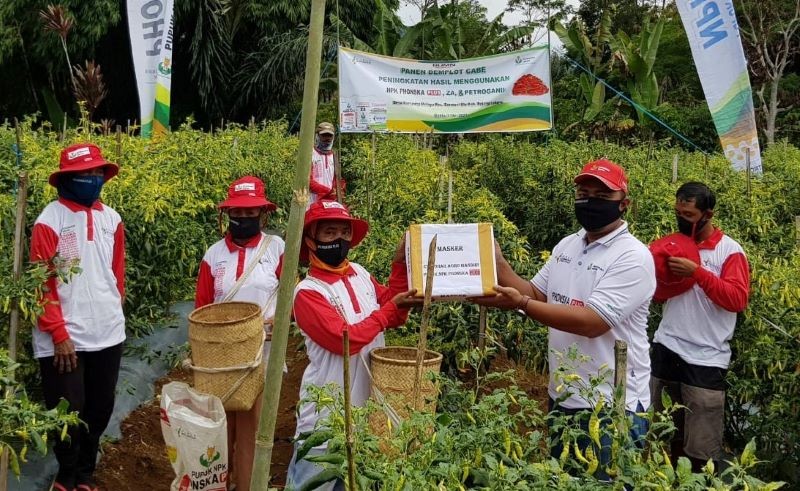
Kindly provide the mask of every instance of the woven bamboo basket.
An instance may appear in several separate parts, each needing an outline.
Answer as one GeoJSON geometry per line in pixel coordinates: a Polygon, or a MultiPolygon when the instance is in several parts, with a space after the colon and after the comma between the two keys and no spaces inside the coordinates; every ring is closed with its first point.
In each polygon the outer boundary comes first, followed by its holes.
{"type": "Polygon", "coordinates": [[[264,336],[263,320],[260,307],[255,303],[233,301],[206,305],[193,311],[189,316],[189,338],[194,368],[194,388],[199,391],[220,397],[226,410],[231,411],[249,410],[262,390],[264,383],[266,364],[264,358],[257,367],[211,373],[203,373],[209,369],[223,369],[231,367],[252,365],[262,351],[264,336]],[[237,383],[241,385],[231,394],[227,394],[237,383]]]}
{"type": "MultiPolygon", "coordinates": [[[[407,418],[411,410],[416,406],[421,411],[435,413],[439,390],[438,383],[430,380],[429,373],[439,374],[443,357],[440,353],[430,350],[426,350],[422,371],[422,381],[420,386],[418,404],[414,400],[414,387],[416,376],[416,364],[418,349],[411,347],[386,347],[373,349],[370,354],[372,381],[371,394],[373,399],[377,401],[376,389],[382,394],[385,400],[396,412],[401,419],[407,418]]],[[[388,435],[388,416],[382,411],[375,411],[370,416],[370,427],[376,435],[383,436],[388,435]]]]}

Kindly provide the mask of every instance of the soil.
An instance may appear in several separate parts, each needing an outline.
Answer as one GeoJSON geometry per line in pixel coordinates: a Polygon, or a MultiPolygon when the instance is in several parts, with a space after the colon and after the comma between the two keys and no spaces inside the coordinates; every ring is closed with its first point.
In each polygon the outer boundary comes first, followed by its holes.
{"type": "MultiPolygon", "coordinates": [[[[115,442],[108,442],[103,445],[103,454],[95,477],[101,491],[168,490],[174,474],[165,452],[160,424],[159,402],[157,398],[135,409],[121,425],[122,438],[115,442]]],[[[286,363],[289,372],[284,377],[274,443],[271,487],[284,488],[288,465],[292,455],[292,444],[296,423],[295,411],[298,400],[300,383],[308,360],[302,345],[302,337],[295,334],[289,340],[286,363]]],[[[490,371],[516,370],[515,378],[517,386],[524,390],[541,403],[543,408],[547,407],[547,376],[531,372],[503,357],[497,357],[491,364],[490,371]]],[[[184,381],[191,384],[191,376],[179,368],[156,382],[156,394],[160,394],[162,386],[171,381],[184,381]]]]}
{"type": "MultiPolygon", "coordinates": [[[[103,452],[95,477],[101,491],[168,490],[175,476],[166,454],[161,430],[159,402],[157,398],[141,406],[129,415],[121,425],[122,436],[118,441],[105,443],[102,448],[103,452]]],[[[288,466],[292,455],[292,441],[296,425],[295,410],[299,395],[300,382],[308,360],[302,347],[302,336],[296,335],[289,338],[286,363],[288,372],[284,377],[274,443],[271,487],[284,488],[288,466]]],[[[156,382],[155,393],[160,394],[163,385],[172,381],[183,381],[191,384],[191,375],[178,368],[156,382]]]]}

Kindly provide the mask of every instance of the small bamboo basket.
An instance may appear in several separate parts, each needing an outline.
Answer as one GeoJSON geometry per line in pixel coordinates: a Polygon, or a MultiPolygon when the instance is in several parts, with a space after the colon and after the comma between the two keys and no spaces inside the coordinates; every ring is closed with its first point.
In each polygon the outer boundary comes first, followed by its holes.
{"type": "Polygon", "coordinates": [[[185,365],[193,371],[195,389],[201,392],[217,396],[221,399],[226,410],[231,411],[245,411],[250,409],[263,389],[266,365],[263,355],[264,335],[263,319],[260,307],[255,303],[233,301],[206,305],[193,311],[189,316],[189,335],[192,357],[185,365]]]}
{"type": "MultiPolygon", "coordinates": [[[[440,353],[426,349],[423,365],[422,381],[419,390],[419,395],[414,400],[414,387],[417,374],[417,361],[418,349],[411,347],[385,347],[371,350],[370,357],[372,379],[371,394],[374,400],[382,400],[392,408],[401,419],[407,418],[414,407],[421,411],[435,413],[439,390],[438,383],[430,379],[429,373],[439,374],[443,357],[440,353]]],[[[370,427],[376,435],[383,436],[388,435],[388,416],[382,411],[375,411],[370,416],[370,427]]]]}

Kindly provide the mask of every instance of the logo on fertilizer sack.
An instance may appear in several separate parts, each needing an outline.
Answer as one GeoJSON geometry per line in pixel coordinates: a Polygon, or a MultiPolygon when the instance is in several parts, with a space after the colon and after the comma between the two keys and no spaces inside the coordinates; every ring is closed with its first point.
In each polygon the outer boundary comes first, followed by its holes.
{"type": "Polygon", "coordinates": [[[218,461],[221,457],[221,453],[214,448],[216,447],[208,447],[205,454],[202,454],[199,459],[200,464],[205,468],[209,468],[214,462],[218,461]]]}
{"type": "Polygon", "coordinates": [[[164,61],[159,63],[158,66],[158,72],[163,75],[166,76],[172,75],[171,74],[172,69],[171,65],[171,61],[169,58],[165,58],[164,61]]]}

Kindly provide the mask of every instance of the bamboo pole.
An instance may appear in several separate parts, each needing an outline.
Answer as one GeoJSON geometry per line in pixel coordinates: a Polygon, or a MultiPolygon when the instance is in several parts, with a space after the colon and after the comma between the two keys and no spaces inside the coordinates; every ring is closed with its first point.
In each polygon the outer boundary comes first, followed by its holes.
{"type": "Polygon", "coordinates": [[[430,319],[430,307],[434,277],[435,267],[436,244],[438,235],[434,235],[429,246],[428,262],[427,267],[425,288],[422,312],[422,318],[420,332],[420,338],[418,342],[418,350],[416,364],[416,373],[413,394],[413,404],[415,410],[420,410],[420,390],[422,381],[423,369],[423,365],[427,348],[427,332],[430,319]]]}
{"type": "MultiPolygon", "coordinates": [[[[18,177],[19,181],[18,186],[13,251],[13,261],[12,272],[14,282],[18,282],[21,276],[22,268],[25,215],[27,200],[27,173],[21,171],[18,177]]],[[[19,323],[19,311],[18,298],[13,298],[10,313],[8,344],[8,354],[12,363],[16,361],[17,355],[17,335],[19,323]]],[[[4,449],[0,458],[0,491],[7,491],[9,456],[8,451],[4,449]]],[[[12,387],[8,387],[4,398],[13,397],[12,387]]],[[[15,376],[13,367],[9,372],[9,377],[13,383],[15,376]]],[[[17,153],[20,151],[18,135],[17,146],[17,153]]]]}
{"type": "Polygon", "coordinates": [[[678,178],[678,164],[679,158],[678,154],[675,154],[673,158],[672,167],[672,183],[674,184],[677,182],[678,178]]]}
{"type": "Polygon", "coordinates": [[[345,440],[346,456],[348,468],[348,491],[352,491],[357,490],[355,476],[355,467],[353,453],[352,414],[351,401],[350,372],[350,357],[349,328],[345,327],[343,331],[343,369],[344,373],[343,380],[345,428],[345,440]]]}
{"type": "Polygon", "coordinates": [[[616,339],[614,348],[615,362],[614,384],[615,388],[614,394],[615,400],[615,405],[618,415],[617,428],[621,435],[625,430],[626,413],[626,398],[627,376],[627,343],[616,339]]]}
{"type": "Polygon", "coordinates": [[[305,210],[309,199],[308,186],[308,177],[310,173],[314,131],[317,108],[322,46],[322,37],[325,7],[325,0],[312,0],[310,29],[307,53],[299,147],[293,185],[293,196],[289,218],[282,275],[280,279],[272,341],[267,371],[265,388],[262,394],[263,402],[256,439],[251,487],[252,491],[268,491],[274,437],[289,328],[305,210]]]}
{"type": "Polygon", "coordinates": [[[747,184],[746,188],[748,200],[749,203],[751,200],[751,162],[750,149],[748,146],[746,149],[746,174],[747,184]]]}
{"type": "Polygon", "coordinates": [[[122,155],[122,146],[121,129],[121,125],[116,125],[116,163],[119,165],[122,155]]]}

